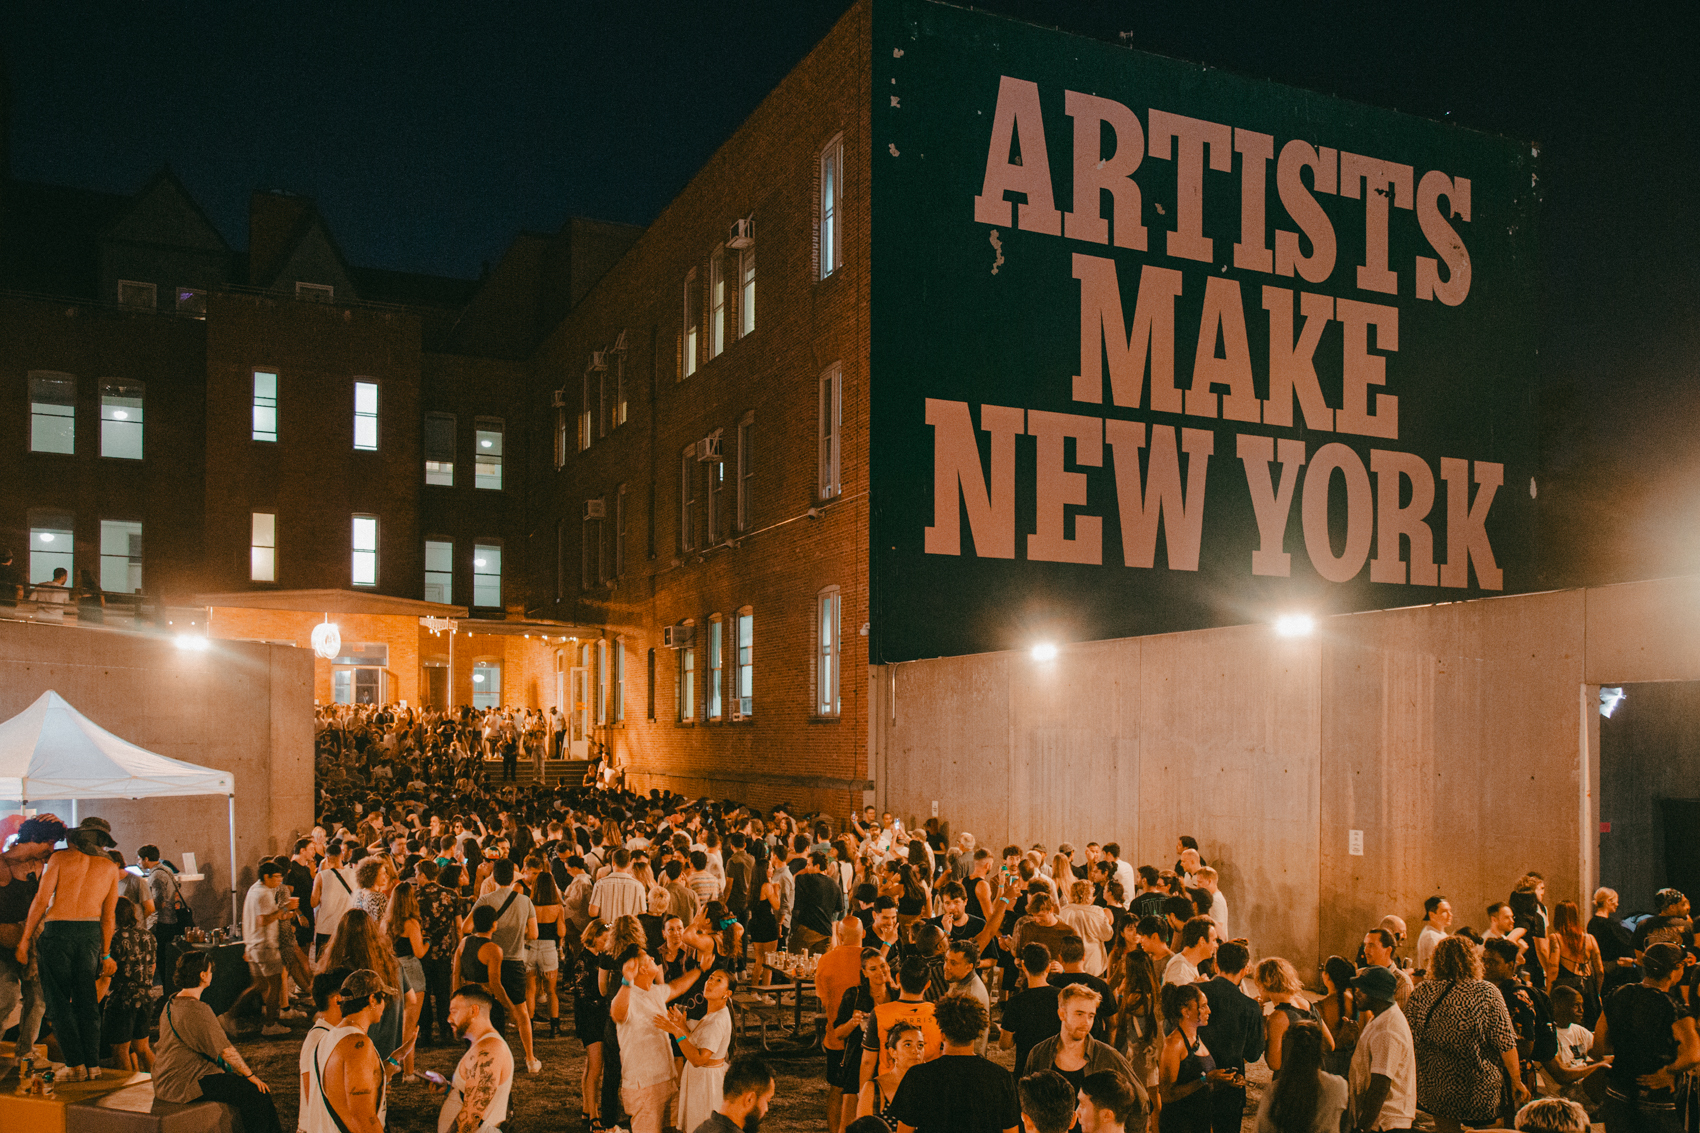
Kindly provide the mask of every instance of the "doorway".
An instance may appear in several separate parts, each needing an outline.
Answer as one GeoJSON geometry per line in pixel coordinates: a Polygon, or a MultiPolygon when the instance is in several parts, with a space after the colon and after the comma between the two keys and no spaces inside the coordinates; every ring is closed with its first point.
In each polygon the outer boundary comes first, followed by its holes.
{"type": "Polygon", "coordinates": [[[1700,847],[1693,835],[1700,812],[1700,680],[1627,684],[1611,716],[1600,720],[1600,792],[1599,883],[1620,893],[1620,917],[1653,911],[1653,895],[1661,888],[1674,887],[1691,896],[1700,895],[1700,847]]]}

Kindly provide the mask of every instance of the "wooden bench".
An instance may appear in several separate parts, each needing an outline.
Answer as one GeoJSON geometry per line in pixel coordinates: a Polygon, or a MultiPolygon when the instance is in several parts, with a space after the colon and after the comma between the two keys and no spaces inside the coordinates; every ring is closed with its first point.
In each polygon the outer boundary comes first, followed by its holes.
{"type": "Polygon", "coordinates": [[[67,1108],[65,1133],[241,1133],[242,1126],[234,1108],[223,1103],[208,1101],[180,1104],[156,1101],[151,1081],[145,1081],[111,1093],[72,1104],[67,1108]]]}

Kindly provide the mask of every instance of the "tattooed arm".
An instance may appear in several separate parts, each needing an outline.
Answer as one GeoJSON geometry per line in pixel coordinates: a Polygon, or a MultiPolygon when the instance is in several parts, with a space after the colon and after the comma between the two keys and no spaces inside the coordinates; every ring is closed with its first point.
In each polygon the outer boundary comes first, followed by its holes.
{"type": "MultiPolygon", "coordinates": [[[[484,1116],[502,1081],[504,1068],[498,1063],[495,1050],[488,1046],[482,1046],[471,1055],[471,1063],[461,1068],[464,1083],[463,1092],[463,1107],[457,1117],[456,1133],[476,1133],[484,1123],[484,1116]]],[[[511,1066],[506,1071],[511,1074],[511,1066]]]]}

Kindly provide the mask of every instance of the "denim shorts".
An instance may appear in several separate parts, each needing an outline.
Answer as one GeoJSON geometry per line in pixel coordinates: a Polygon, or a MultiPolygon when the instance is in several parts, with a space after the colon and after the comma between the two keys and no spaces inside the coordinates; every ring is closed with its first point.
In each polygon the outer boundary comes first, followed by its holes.
{"type": "Polygon", "coordinates": [[[530,941],[527,948],[526,965],[528,970],[549,973],[559,971],[559,952],[557,940],[539,940],[530,941]]]}

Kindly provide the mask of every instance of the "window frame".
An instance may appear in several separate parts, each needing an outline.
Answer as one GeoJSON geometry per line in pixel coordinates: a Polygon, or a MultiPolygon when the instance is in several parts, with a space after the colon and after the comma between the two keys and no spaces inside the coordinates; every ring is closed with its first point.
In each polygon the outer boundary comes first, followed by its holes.
{"type": "Polygon", "coordinates": [[[842,363],[835,363],[822,373],[819,380],[818,457],[817,495],[822,502],[842,496],[842,431],[843,425],[842,402],[842,363]]]}
{"type": "MultiPolygon", "coordinates": [[[[105,459],[141,461],[145,458],[145,383],[108,377],[99,382],[101,428],[100,455],[105,459]],[[109,451],[108,434],[127,435],[132,428],[135,432],[137,453],[133,456],[109,451]],[[107,417],[109,399],[116,401],[134,401],[135,419],[107,417]],[[135,396],[125,396],[133,391],[135,396]]],[[[130,406],[112,407],[114,412],[128,412],[130,406]]]]}
{"type": "Polygon", "coordinates": [[[251,441],[258,443],[275,444],[279,442],[281,414],[280,410],[281,376],[280,371],[255,368],[250,371],[252,380],[251,399],[251,441]],[[267,410],[271,413],[271,429],[269,434],[261,428],[261,413],[267,410]],[[261,395],[261,376],[269,377],[271,381],[271,393],[269,397],[261,395]]]}
{"type": "Polygon", "coordinates": [[[723,246],[716,248],[710,257],[708,281],[708,320],[706,348],[707,360],[713,360],[723,353],[727,344],[726,332],[727,296],[725,273],[725,250],[723,246]]]}
{"type": "Polygon", "coordinates": [[[695,444],[682,448],[680,460],[680,479],[678,547],[681,554],[694,551],[696,547],[696,488],[694,470],[695,462],[695,444]]]}
{"type": "Polygon", "coordinates": [[[722,683],[724,672],[724,618],[717,613],[710,616],[707,623],[708,633],[706,648],[708,664],[708,677],[704,686],[705,698],[705,718],[712,722],[719,722],[725,717],[722,683]]]}
{"type": "Polygon", "coordinates": [[[816,221],[816,282],[832,278],[843,266],[843,227],[842,223],[844,136],[837,134],[819,151],[817,163],[816,221]]]}
{"type": "Polygon", "coordinates": [[[613,429],[625,424],[629,416],[629,398],[626,381],[625,368],[625,352],[622,341],[621,347],[612,352],[616,368],[615,375],[615,395],[613,429]]]}
{"type": "Polygon", "coordinates": [[[497,417],[477,416],[474,421],[475,428],[474,439],[474,491],[503,491],[505,487],[505,419],[497,417]],[[495,478],[497,482],[493,485],[478,483],[487,476],[479,471],[479,461],[483,443],[479,437],[480,433],[495,433],[500,441],[501,448],[493,454],[495,458],[495,478]]]}
{"type": "Polygon", "coordinates": [[[433,601],[452,605],[454,592],[454,540],[450,537],[428,538],[424,539],[423,559],[424,565],[423,574],[425,601],[433,601]],[[447,548],[448,565],[446,570],[433,570],[430,564],[433,545],[447,548]],[[433,575],[444,576],[446,588],[443,597],[432,599],[429,594],[433,575]]]}
{"type": "Polygon", "coordinates": [[[361,452],[378,452],[380,447],[379,421],[380,405],[380,395],[379,382],[374,378],[356,377],[353,383],[353,450],[361,452]],[[362,386],[371,389],[372,407],[370,413],[363,413],[360,407],[362,386]],[[361,424],[363,420],[370,420],[371,441],[369,445],[361,445],[361,424]]]}
{"type": "Polygon", "coordinates": [[[613,546],[612,581],[617,581],[625,575],[625,543],[627,536],[628,508],[627,504],[628,486],[627,482],[621,482],[614,493],[615,503],[613,546]]]}
{"type": "Polygon", "coordinates": [[[751,484],[753,473],[752,451],[755,416],[753,409],[743,414],[739,420],[735,433],[737,445],[736,492],[734,522],[737,531],[742,533],[750,529],[750,505],[753,488],[751,484]]]}
{"type": "Polygon", "coordinates": [[[599,588],[604,583],[603,552],[604,535],[603,526],[606,515],[606,505],[604,500],[603,517],[593,517],[588,514],[588,508],[581,522],[581,590],[587,591],[599,588]]]}
{"type": "Polygon", "coordinates": [[[267,510],[251,510],[250,535],[250,550],[249,581],[276,585],[278,576],[277,543],[277,513],[275,509],[267,510]],[[270,553],[269,577],[261,578],[257,572],[255,553],[263,550],[270,553]],[[262,516],[270,517],[269,543],[261,543],[257,541],[260,537],[256,527],[257,520],[262,516]]]}
{"type": "MultiPolygon", "coordinates": [[[[681,724],[693,724],[697,722],[695,696],[696,651],[694,639],[692,644],[678,648],[676,691],[677,722],[681,724]]],[[[685,622],[690,625],[695,623],[685,622]]]]}
{"type": "Polygon", "coordinates": [[[753,606],[744,606],[734,613],[732,620],[731,646],[733,654],[733,681],[731,701],[733,720],[749,719],[753,717],[753,606]]]}
{"type": "Polygon", "coordinates": [[[311,302],[330,303],[335,301],[335,285],[324,284],[297,280],[294,284],[294,296],[297,300],[311,302]]]}
{"type": "Polygon", "coordinates": [[[25,566],[25,595],[33,593],[33,587],[51,579],[53,567],[44,564],[42,572],[38,572],[34,565],[37,555],[58,559],[63,557],[69,585],[75,586],[78,579],[76,545],[76,518],[74,513],[51,508],[32,508],[27,511],[26,520],[29,529],[28,560],[25,566]],[[62,536],[66,539],[67,550],[52,549],[52,544],[62,536]],[[38,542],[49,549],[38,550],[38,542]],[[45,534],[51,538],[44,540],[38,538],[45,534]],[[38,573],[44,573],[45,577],[37,578],[38,573]]]}
{"type": "Polygon", "coordinates": [[[728,534],[727,527],[726,502],[725,462],[722,454],[722,459],[702,461],[705,472],[705,547],[714,547],[725,541],[728,534]]]}
{"type": "Polygon", "coordinates": [[[502,541],[496,538],[482,543],[475,538],[473,550],[473,589],[469,608],[502,610],[505,547],[502,541]],[[496,603],[493,605],[479,601],[479,579],[493,576],[496,580],[496,603]],[[492,551],[496,554],[496,567],[494,572],[480,568],[481,556],[485,556],[492,551]]]}
{"type": "Polygon", "coordinates": [[[657,673],[657,649],[651,646],[647,651],[646,696],[646,719],[652,723],[657,719],[655,690],[657,673]]]}
{"type": "Polygon", "coordinates": [[[681,368],[681,380],[693,376],[698,369],[702,334],[701,298],[698,292],[698,270],[694,266],[687,271],[684,282],[681,368]]]}
{"type": "Polygon", "coordinates": [[[756,280],[755,265],[756,248],[752,242],[750,246],[739,250],[738,271],[738,338],[742,339],[754,333],[756,328],[755,313],[756,280]]]}
{"type": "MultiPolygon", "coordinates": [[[[28,451],[33,454],[74,456],[76,452],[76,414],[80,383],[75,375],[64,372],[38,370],[27,373],[26,394],[29,400],[30,420],[28,451]],[[69,449],[38,447],[38,426],[47,422],[69,422],[69,449]],[[69,402],[40,400],[38,390],[45,391],[48,384],[69,386],[69,402]],[[66,413],[40,411],[37,406],[69,409],[66,413]]],[[[61,390],[55,392],[55,396],[64,396],[61,390]]],[[[52,428],[64,427],[56,424],[52,428]]]]}
{"type": "Polygon", "coordinates": [[[138,594],[144,592],[142,583],[145,546],[142,520],[133,520],[103,518],[99,519],[98,570],[97,575],[101,591],[109,593],[129,593],[138,594]],[[134,528],[134,532],[121,532],[134,535],[139,546],[132,554],[128,549],[124,555],[110,554],[106,548],[109,525],[134,528]],[[136,584],[131,586],[113,587],[107,585],[108,560],[120,558],[125,560],[124,571],[136,571],[136,584]]]}
{"type": "Polygon", "coordinates": [[[379,550],[381,543],[379,516],[369,513],[353,513],[351,520],[351,586],[363,589],[376,589],[379,584],[379,550]],[[359,555],[370,555],[371,569],[371,582],[358,582],[359,555]],[[360,521],[370,521],[372,535],[371,548],[363,548],[358,545],[360,521]]]}
{"type": "Polygon", "coordinates": [[[840,718],[842,713],[842,640],[843,622],[842,589],[835,585],[824,588],[817,593],[815,605],[813,679],[814,700],[813,715],[822,718],[840,718]],[[828,633],[829,617],[831,626],[828,633]]]}
{"type": "Polygon", "coordinates": [[[626,662],[623,636],[616,636],[611,640],[610,647],[612,665],[611,686],[611,701],[608,718],[616,725],[623,725],[625,717],[625,676],[626,662]]]}
{"type": "Polygon", "coordinates": [[[115,303],[124,309],[158,311],[158,285],[151,282],[119,279],[116,284],[115,303]],[[146,303],[126,302],[125,295],[127,287],[145,291],[148,298],[146,303]]]}
{"type": "Polygon", "coordinates": [[[458,420],[455,414],[437,411],[426,413],[422,429],[422,463],[425,479],[424,486],[454,488],[458,451],[458,420]],[[431,423],[435,422],[447,422],[449,438],[448,454],[450,458],[447,462],[432,459],[431,434],[431,423]],[[432,475],[443,475],[443,469],[432,470],[431,464],[447,465],[447,483],[438,483],[431,480],[432,475]]]}

